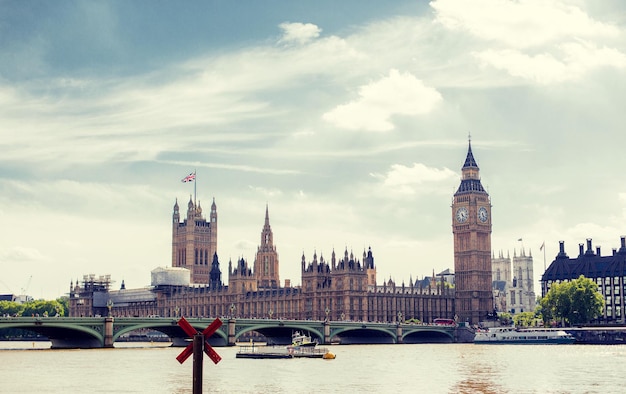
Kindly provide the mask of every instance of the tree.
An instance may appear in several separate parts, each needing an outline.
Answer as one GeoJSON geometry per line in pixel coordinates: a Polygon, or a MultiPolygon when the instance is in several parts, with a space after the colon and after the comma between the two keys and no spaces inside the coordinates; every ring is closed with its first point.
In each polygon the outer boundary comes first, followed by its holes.
{"type": "Polygon", "coordinates": [[[533,326],[536,318],[536,316],[534,312],[521,312],[513,316],[513,321],[515,326],[518,327],[528,327],[533,326]]]}
{"type": "Polygon", "coordinates": [[[601,314],[604,306],[604,300],[602,296],[598,291],[597,284],[592,280],[581,275],[578,279],[573,280],[569,282],[553,283],[550,289],[546,295],[540,302],[543,319],[546,323],[552,320],[561,320],[569,325],[587,323],[601,314]]]}
{"type": "Polygon", "coordinates": [[[62,316],[64,312],[63,307],[58,301],[34,300],[36,301],[31,301],[24,304],[24,309],[21,316],[56,316],[57,312],[62,316]]]}
{"type": "Polygon", "coordinates": [[[0,316],[8,315],[11,316],[20,316],[22,313],[23,309],[23,305],[13,301],[9,301],[3,300],[4,301],[0,301],[0,316]]]}
{"type": "Polygon", "coordinates": [[[498,319],[500,322],[500,324],[507,326],[511,324],[512,318],[511,314],[507,312],[500,312],[496,315],[498,315],[498,319]]]}
{"type": "Polygon", "coordinates": [[[56,299],[56,302],[58,302],[60,306],[60,308],[58,311],[59,315],[62,316],[67,317],[69,314],[69,297],[65,296],[63,296],[56,299]]]}

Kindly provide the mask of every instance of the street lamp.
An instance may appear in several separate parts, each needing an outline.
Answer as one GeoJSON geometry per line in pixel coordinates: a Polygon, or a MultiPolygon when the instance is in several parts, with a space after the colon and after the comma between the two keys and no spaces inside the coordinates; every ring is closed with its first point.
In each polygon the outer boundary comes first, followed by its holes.
{"type": "Polygon", "coordinates": [[[273,311],[272,309],[269,309],[268,313],[270,321],[272,319],[273,311]]]}
{"type": "Polygon", "coordinates": [[[178,317],[179,311],[180,309],[177,305],[174,310],[175,312],[175,317],[178,317]]]}
{"type": "Polygon", "coordinates": [[[342,322],[345,318],[345,313],[342,312],[340,316],[341,316],[341,317],[342,322]]]}
{"type": "Polygon", "coordinates": [[[399,311],[397,315],[398,317],[398,324],[401,324],[403,315],[402,312],[399,311]]]}
{"type": "Polygon", "coordinates": [[[230,308],[229,306],[230,312],[230,317],[233,318],[234,318],[234,315],[235,307],[234,303],[231,303],[230,308]]]}
{"type": "Polygon", "coordinates": [[[113,301],[110,299],[109,298],[106,305],[108,309],[108,317],[112,317],[111,311],[113,306],[113,301]]]}
{"type": "Polygon", "coordinates": [[[330,310],[327,306],[325,309],[326,321],[330,320],[328,318],[330,311],[330,310]]]}

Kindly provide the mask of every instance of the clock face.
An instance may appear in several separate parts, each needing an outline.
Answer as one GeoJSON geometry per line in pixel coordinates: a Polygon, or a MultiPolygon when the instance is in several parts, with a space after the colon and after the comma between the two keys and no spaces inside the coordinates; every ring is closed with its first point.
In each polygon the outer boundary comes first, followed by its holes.
{"type": "Polygon", "coordinates": [[[466,208],[464,207],[460,207],[456,212],[456,216],[455,214],[456,219],[459,223],[463,223],[467,220],[468,216],[468,212],[466,208]]]}
{"type": "Polygon", "coordinates": [[[477,214],[478,215],[478,219],[483,223],[487,222],[488,218],[488,212],[486,208],[484,207],[480,207],[477,214]]]}

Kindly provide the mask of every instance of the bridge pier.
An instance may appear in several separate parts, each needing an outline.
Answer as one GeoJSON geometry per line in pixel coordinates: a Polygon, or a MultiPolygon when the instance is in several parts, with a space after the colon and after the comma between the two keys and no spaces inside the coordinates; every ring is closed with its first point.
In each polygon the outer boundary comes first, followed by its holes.
{"type": "Polygon", "coordinates": [[[228,320],[227,330],[228,334],[227,343],[228,346],[235,346],[236,342],[235,335],[235,330],[236,320],[232,318],[228,320]]]}
{"type": "Polygon", "coordinates": [[[104,340],[103,347],[106,348],[112,348],[114,347],[113,342],[113,323],[114,321],[113,317],[106,317],[105,319],[104,330],[104,340]]]}
{"type": "Polygon", "coordinates": [[[403,342],[403,332],[402,328],[400,324],[398,324],[396,328],[396,334],[397,342],[395,343],[402,344],[403,342]]]}
{"type": "Polygon", "coordinates": [[[330,330],[330,324],[328,320],[327,320],[325,321],[324,322],[323,333],[324,337],[323,340],[323,344],[329,344],[331,343],[330,330]]]}

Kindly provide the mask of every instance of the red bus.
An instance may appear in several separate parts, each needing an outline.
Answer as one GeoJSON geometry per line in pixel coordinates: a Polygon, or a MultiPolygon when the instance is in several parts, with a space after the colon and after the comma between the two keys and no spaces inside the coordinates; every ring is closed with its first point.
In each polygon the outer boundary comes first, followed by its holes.
{"type": "Polygon", "coordinates": [[[436,325],[455,326],[456,326],[456,322],[452,319],[437,318],[432,322],[436,325]]]}

